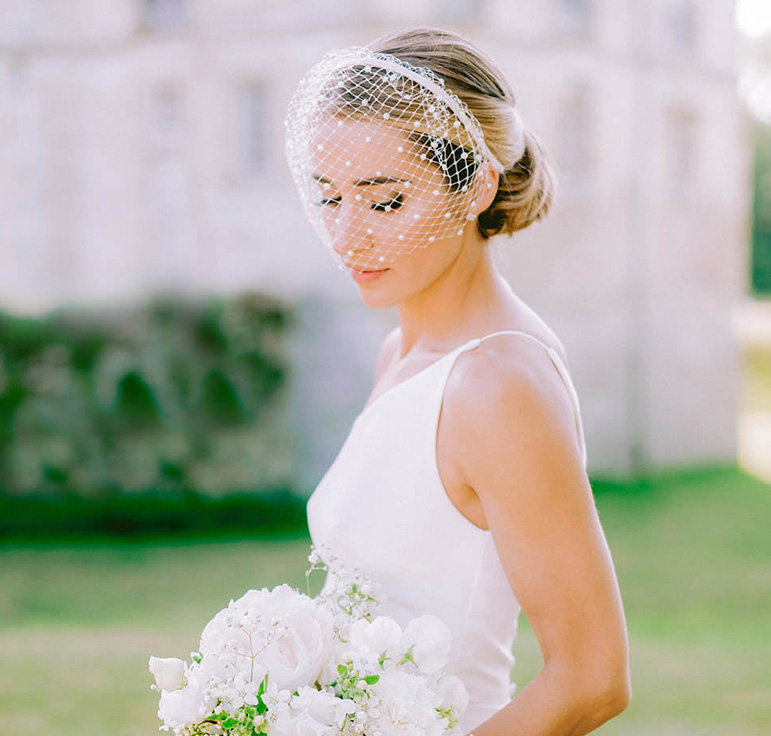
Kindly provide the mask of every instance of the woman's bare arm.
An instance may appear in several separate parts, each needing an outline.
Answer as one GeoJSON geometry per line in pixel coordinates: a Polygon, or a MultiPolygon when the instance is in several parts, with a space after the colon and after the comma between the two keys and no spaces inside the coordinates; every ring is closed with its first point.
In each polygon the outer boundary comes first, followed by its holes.
{"type": "Polygon", "coordinates": [[[581,736],[625,709],[631,697],[626,626],[615,573],[580,455],[570,400],[560,377],[541,347],[524,341],[496,340],[494,345],[484,344],[460,359],[447,386],[442,421],[443,438],[454,453],[457,474],[477,494],[507,576],[538,639],[544,659],[543,669],[506,707],[474,730],[474,736],[581,736]]]}

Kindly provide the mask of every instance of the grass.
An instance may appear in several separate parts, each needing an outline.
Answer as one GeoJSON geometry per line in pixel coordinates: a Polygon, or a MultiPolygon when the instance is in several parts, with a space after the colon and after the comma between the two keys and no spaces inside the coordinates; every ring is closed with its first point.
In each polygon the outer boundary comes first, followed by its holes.
{"type": "Polygon", "coordinates": [[[157,732],[157,695],[149,690],[148,655],[188,657],[206,621],[218,610],[250,587],[272,586],[282,582],[304,586],[308,540],[303,538],[267,541],[233,540],[186,540],[182,542],[120,542],[29,544],[0,550],[0,661],[0,731],[17,734],[76,735],[143,736],[157,732]]]}
{"type": "MultiPolygon", "coordinates": [[[[0,730],[20,736],[43,734],[60,736],[147,736],[157,731],[156,694],[149,690],[148,655],[187,657],[207,619],[247,588],[287,582],[303,589],[307,538],[265,540],[200,538],[161,542],[157,540],[24,543],[0,547],[0,730]]],[[[733,469],[717,469],[654,478],[643,493],[619,493],[598,485],[597,504],[614,557],[624,600],[631,637],[634,697],[631,708],[600,731],[609,735],[764,736],[771,731],[771,667],[771,534],[771,487],[733,469]]],[[[523,619],[516,647],[515,679],[522,688],[542,665],[533,632],[523,619]]]]}
{"type": "MultiPolygon", "coordinates": [[[[706,472],[694,472],[655,479],[644,494],[607,494],[598,497],[598,508],[612,550],[624,601],[630,634],[634,696],[632,705],[621,717],[602,728],[602,734],[632,736],[652,734],[758,736],[771,733],[771,667],[771,537],[768,533],[768,521],[771,517],[771,487],[738,472],[725,469],[706,472]]],[[[541,664],[533,634],[527,627],[519,642],[528,648],[520,659],[520,677],[525,683],[541,664]]]]}
{"type": "Polygon", "coordinates": [[[742,411],[765,412],[771,412],[771,345],[757,345],[746,348],[744,352],[745,378],[742,394],[742,411]]]}

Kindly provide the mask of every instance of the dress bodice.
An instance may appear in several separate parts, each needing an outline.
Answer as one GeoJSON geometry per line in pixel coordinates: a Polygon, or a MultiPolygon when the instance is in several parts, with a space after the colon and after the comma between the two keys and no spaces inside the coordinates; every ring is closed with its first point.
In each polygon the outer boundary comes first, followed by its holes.
{"type": "MultiPolygon", "coordinates": [[[[490,532],[474,525],[452,504],[441,482],[436,459],[436,437],[445,384],[458,356],[498,333],[471,340],[448,353],[417,374],[382,394],[357,417],[342,449],[308,501],[309,528],[314,545],[330,550],[343,564],[363,570],[379,587],[383,600],[379,612],[405,625],[411,618],[432,612],[449,626],[453,637],[448,671],[462,678],[471,699],[460,725],[466,734],[506,704],[513,694],[510,676],[514,661],[512,649],[521,609],[501,564],[490,532]]],[[[505,332],[534,340],[544,348],[564,381],[574,408],[576,426],[585,461],[585,449],[577,397],[566,368],[555,351],[526,333],[505,332]]]]}

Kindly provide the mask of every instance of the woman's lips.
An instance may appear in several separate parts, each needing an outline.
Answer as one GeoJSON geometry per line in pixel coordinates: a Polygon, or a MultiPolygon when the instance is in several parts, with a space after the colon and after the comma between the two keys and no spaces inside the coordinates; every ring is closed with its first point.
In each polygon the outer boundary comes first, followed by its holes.
{"type": "Polygon", "coordinates": [[[390,269],[370,270],[362,270],[350,269],[350,274],[355,281],[360,284],[368,284],[374,282],[390,269]]]}

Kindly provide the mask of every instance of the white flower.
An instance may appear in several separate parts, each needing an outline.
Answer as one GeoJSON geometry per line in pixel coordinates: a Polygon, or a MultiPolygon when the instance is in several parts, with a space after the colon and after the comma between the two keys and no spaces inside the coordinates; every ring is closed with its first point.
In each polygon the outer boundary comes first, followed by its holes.
{"type": "Polygon", "coordinates": [[[180,689],[186,684],[185,671],[186,666],[184,661],[176,658],[160,658],[151,656],[149,662],[149,670],[153,676],[157,687],[163,691],[172,691],[180,689]]]}
{"type": "Polygon", "coordinates": [[[359,648],[365,647],[378,657],[384,654],[390,658],[394,658],[403,636],[402,629],[394,619],[386,616],[380,616],[371,622],[364,619],[359,620],[352,624],[349,631],[349,642],[352,647],[359,648]]]}
{"type": "Polygon", "coordinates": [[[301,685],[314,683],[319,676],[328,656],[333,636],[332,616],[324,606],[286,585],[282,585],[272,590],[251,590],[217,614],[207,625],[202,633],[200,647],[204,666],[221,678],[233,677],[240,672],[256,683],[268,672],[269,680],[280,689],[294,690],[301,685]]]}
{"type": "Polygon", "coordinates": [[[206,691],[205,682],[198,667],[194,665],[186,671],[187,683],[183,688],[171,691],[162,690],[159,705],[158,716],[169,728],[176,729],[189,724],[197,723],[212,713],[215,702],[206,691]]]}
{"type": "Polygon", "coordinates": [[[180,726],[196,723],[208,715],[207,709],[203,707],[202,699],[198,690],[189,686],[179,690],[171,691],[162,691],[159,704],[158,715],[163,722],[172,728],[176,728],[180,726]]]}
{"type": "Polygon", "coordinates": [[[445,709],[451,709],[457,716],[465,710],[468,705],[469,697],[466,689],[462,681],[457,677],[453,675],[442,675],[438,680],[436,687],[436,691],[439,701],[438,707],[445,709]]]}
{"type": "Polygon", "coordinates": [[[335,722],[338,707],[341,701],[332,692],[326,691],[318,691],[313,687],[305,686],[298,689],[297,694],[292,698],[291,705],[292,710],[296,712],[305,711],[316,720],[322,723],[331,724],[335,722]]]}
{"type": "Polygon", "coordinates": [[[412,657],[416,665],[423,673],[430,674],[436,672],[446,665],[449,659],[451,643],[451,632],[443,621],[436,616],[427,614],[409,622],[405,630],[402,643],[407,651],[412,646],[412,657]]]}
{"type": "Polygon", "coordinates": [[[277,720],[271,732],[271,736],[330,736],[339,732],[347,715],[356,711],[357,705],[352,701],[338,698],[330,691],[318,691],[312,687],[307,686],[299,689],[290,704],[291,711],[288,717],[277,720]]]}
{"type": "Polygon", "coordinates": [[[318,681],[321,686],[327,687],[338,678],[337,664],[348,660],[350,657],[348,645],[335,638],[331,644],[328,656],[324,665],[318,677],[318,681]]]}
{"type": "MultiPolygon", "coordinates": [[[[266,686],[261,698],[265,708],[252,725],[271,736],[461,736],[456,718],[468,704],[468,696],[459,678],[441,672],[449,658],[450,632],[438,617],[428,615],[414,620],[403,630],[395,620],[383,616],[372,619],[378,603],[377,591],[362,571],[346,569],[336,563],[321,595],[314,600],[287,586],[250,591],[214,616],[203,630],[198,653],[191,654],[193,665],[178,659],[150,657],[149,668],[161,693],[158,712],[164,727],[179,736],[217,712],[242,717],[244,705],[257,705],[259,688],[266,686]],[[337,670],[342,664],[344,677],[337,670]]],[[[202,732],[221,728],[212,723],[202,726],[202,732]]]]}
{"type": "Polygon", "coordinates": [[[335,627],[342,639],[347,639],[349,625],[356,620],[371,617],[375,613],[380,601],[380,592],[364,572],[355,568],[351,569],[342,565],[334,557],[328,560],[327,578],[317,600],[331,611],[335,617],[335,627]]]}
{"type": "Polygon", "coordinates": [[[330,691],[318,691],[312,686],[301,687],[289,703],[289,707],[275,712],[272,723],[270,730],[271,736],[330,736],[339,733],[346,715],[356,709],[356,705],[352,701],[339,699],[330,691]]]}
{"type": "Polygon", "coordinates": [[[379,701],[377,707],[370,708],[368,715],[372,725],[368,724],[368,730],[374,733],[379,731],[392,736],[441,736],[445,729],[445,724],[436,711],[438,699],[427,677],[398,670],[385,671],[372,689],[379,701]]]}

